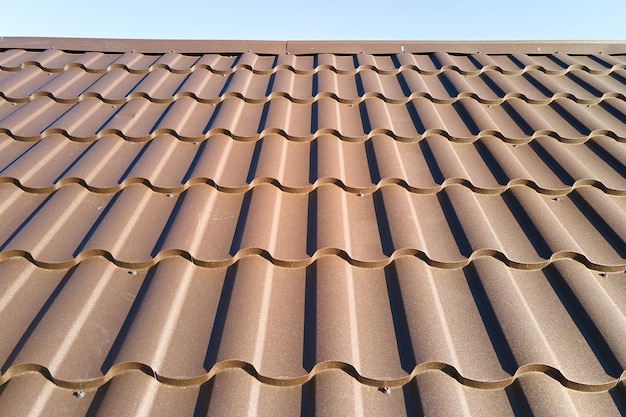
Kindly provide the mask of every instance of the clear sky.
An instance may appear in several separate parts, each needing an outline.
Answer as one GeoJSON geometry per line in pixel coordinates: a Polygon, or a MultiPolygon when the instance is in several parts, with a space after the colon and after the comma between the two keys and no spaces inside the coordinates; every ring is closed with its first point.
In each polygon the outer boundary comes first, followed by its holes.
{"type": "Polygon", "coordinates": [[[198,0],[143,1],[123,0],[29,0],[3,0],[0,36],[95,37],[104,38],[294,40],[572,40],[626,40],[626,0],[544,0],[502,1],[470,0],[430,1],[314,0],[303,1],[269,0],[264,1],[238,0],[204,1],[198,0]]]}

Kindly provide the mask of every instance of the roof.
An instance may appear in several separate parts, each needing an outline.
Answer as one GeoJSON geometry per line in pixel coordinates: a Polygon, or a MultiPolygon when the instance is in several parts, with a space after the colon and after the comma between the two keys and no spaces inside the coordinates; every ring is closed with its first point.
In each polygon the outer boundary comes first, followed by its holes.
{"type": "Polygon", "coordinates": [[[17,415],[372,415],[483,416],[626,415],[626,167],[626,43],[271,42],[161,41],[2,38],[0,49],[0,415],[17,415]]]}

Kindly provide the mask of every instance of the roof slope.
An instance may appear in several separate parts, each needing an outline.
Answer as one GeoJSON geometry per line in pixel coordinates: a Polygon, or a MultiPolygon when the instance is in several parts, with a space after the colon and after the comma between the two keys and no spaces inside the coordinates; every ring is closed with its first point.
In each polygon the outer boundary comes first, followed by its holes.
{"type": "Polygon", "coordinates": [[[1,39],[0,62],[0,414],[13,415],[343,415],[626,415],[626,44],[577,44],[327,43],[163,42],[27,39],[1,39]]]}

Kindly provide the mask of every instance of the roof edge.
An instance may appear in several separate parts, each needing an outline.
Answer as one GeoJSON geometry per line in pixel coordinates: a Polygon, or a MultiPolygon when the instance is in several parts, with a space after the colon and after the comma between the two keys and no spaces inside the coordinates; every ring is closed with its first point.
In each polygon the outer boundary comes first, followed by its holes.
{"type": "Polygon", "coordinates": [[[626,53],[626,42],[620,41],[489,41],[352,41],[348,42],[342,41],[328,41],[324,42],[308,41],[289,42],[289,52],[296,54],[306,54],[330,52],[335,53],[356,53],[360,52],[369,54],[408,53],[429,53],[436,52],[459,53],[488,53],[493,54],[516,53],[552,53],[587,54],[604,53],[609,54],[626,53]]]}
{"type": "Polygon", "coordinates": [[[611,54],[626,53],[626,41],[364,41],[288,41],[224,40],[166,40],[83,38],[31,37],[0,37],[0,49],[5,50],[15,48],[37,50],[56,49],[85,52],[89,51],[157,53],[173,52],[182,53],[233,53],[254,52],[260,54],[280,54],[285,53],[302,55],[323,53],[346,54],[362,53],[373,54],[445,52],[452,53],[554,53],[587,54],[604,53],[611,54]]]}

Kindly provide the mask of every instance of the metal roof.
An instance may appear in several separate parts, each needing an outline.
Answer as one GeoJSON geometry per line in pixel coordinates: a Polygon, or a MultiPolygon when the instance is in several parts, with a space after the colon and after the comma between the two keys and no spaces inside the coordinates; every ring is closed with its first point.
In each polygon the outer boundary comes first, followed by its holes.
{"type": "Polygon", "coordinates": [[[626,144],[626,43],[556,43],[143,41],[125,40],[2,38],[0,48],[0,415],[372,415],[483,416],[626,415],[626,144]]]}

